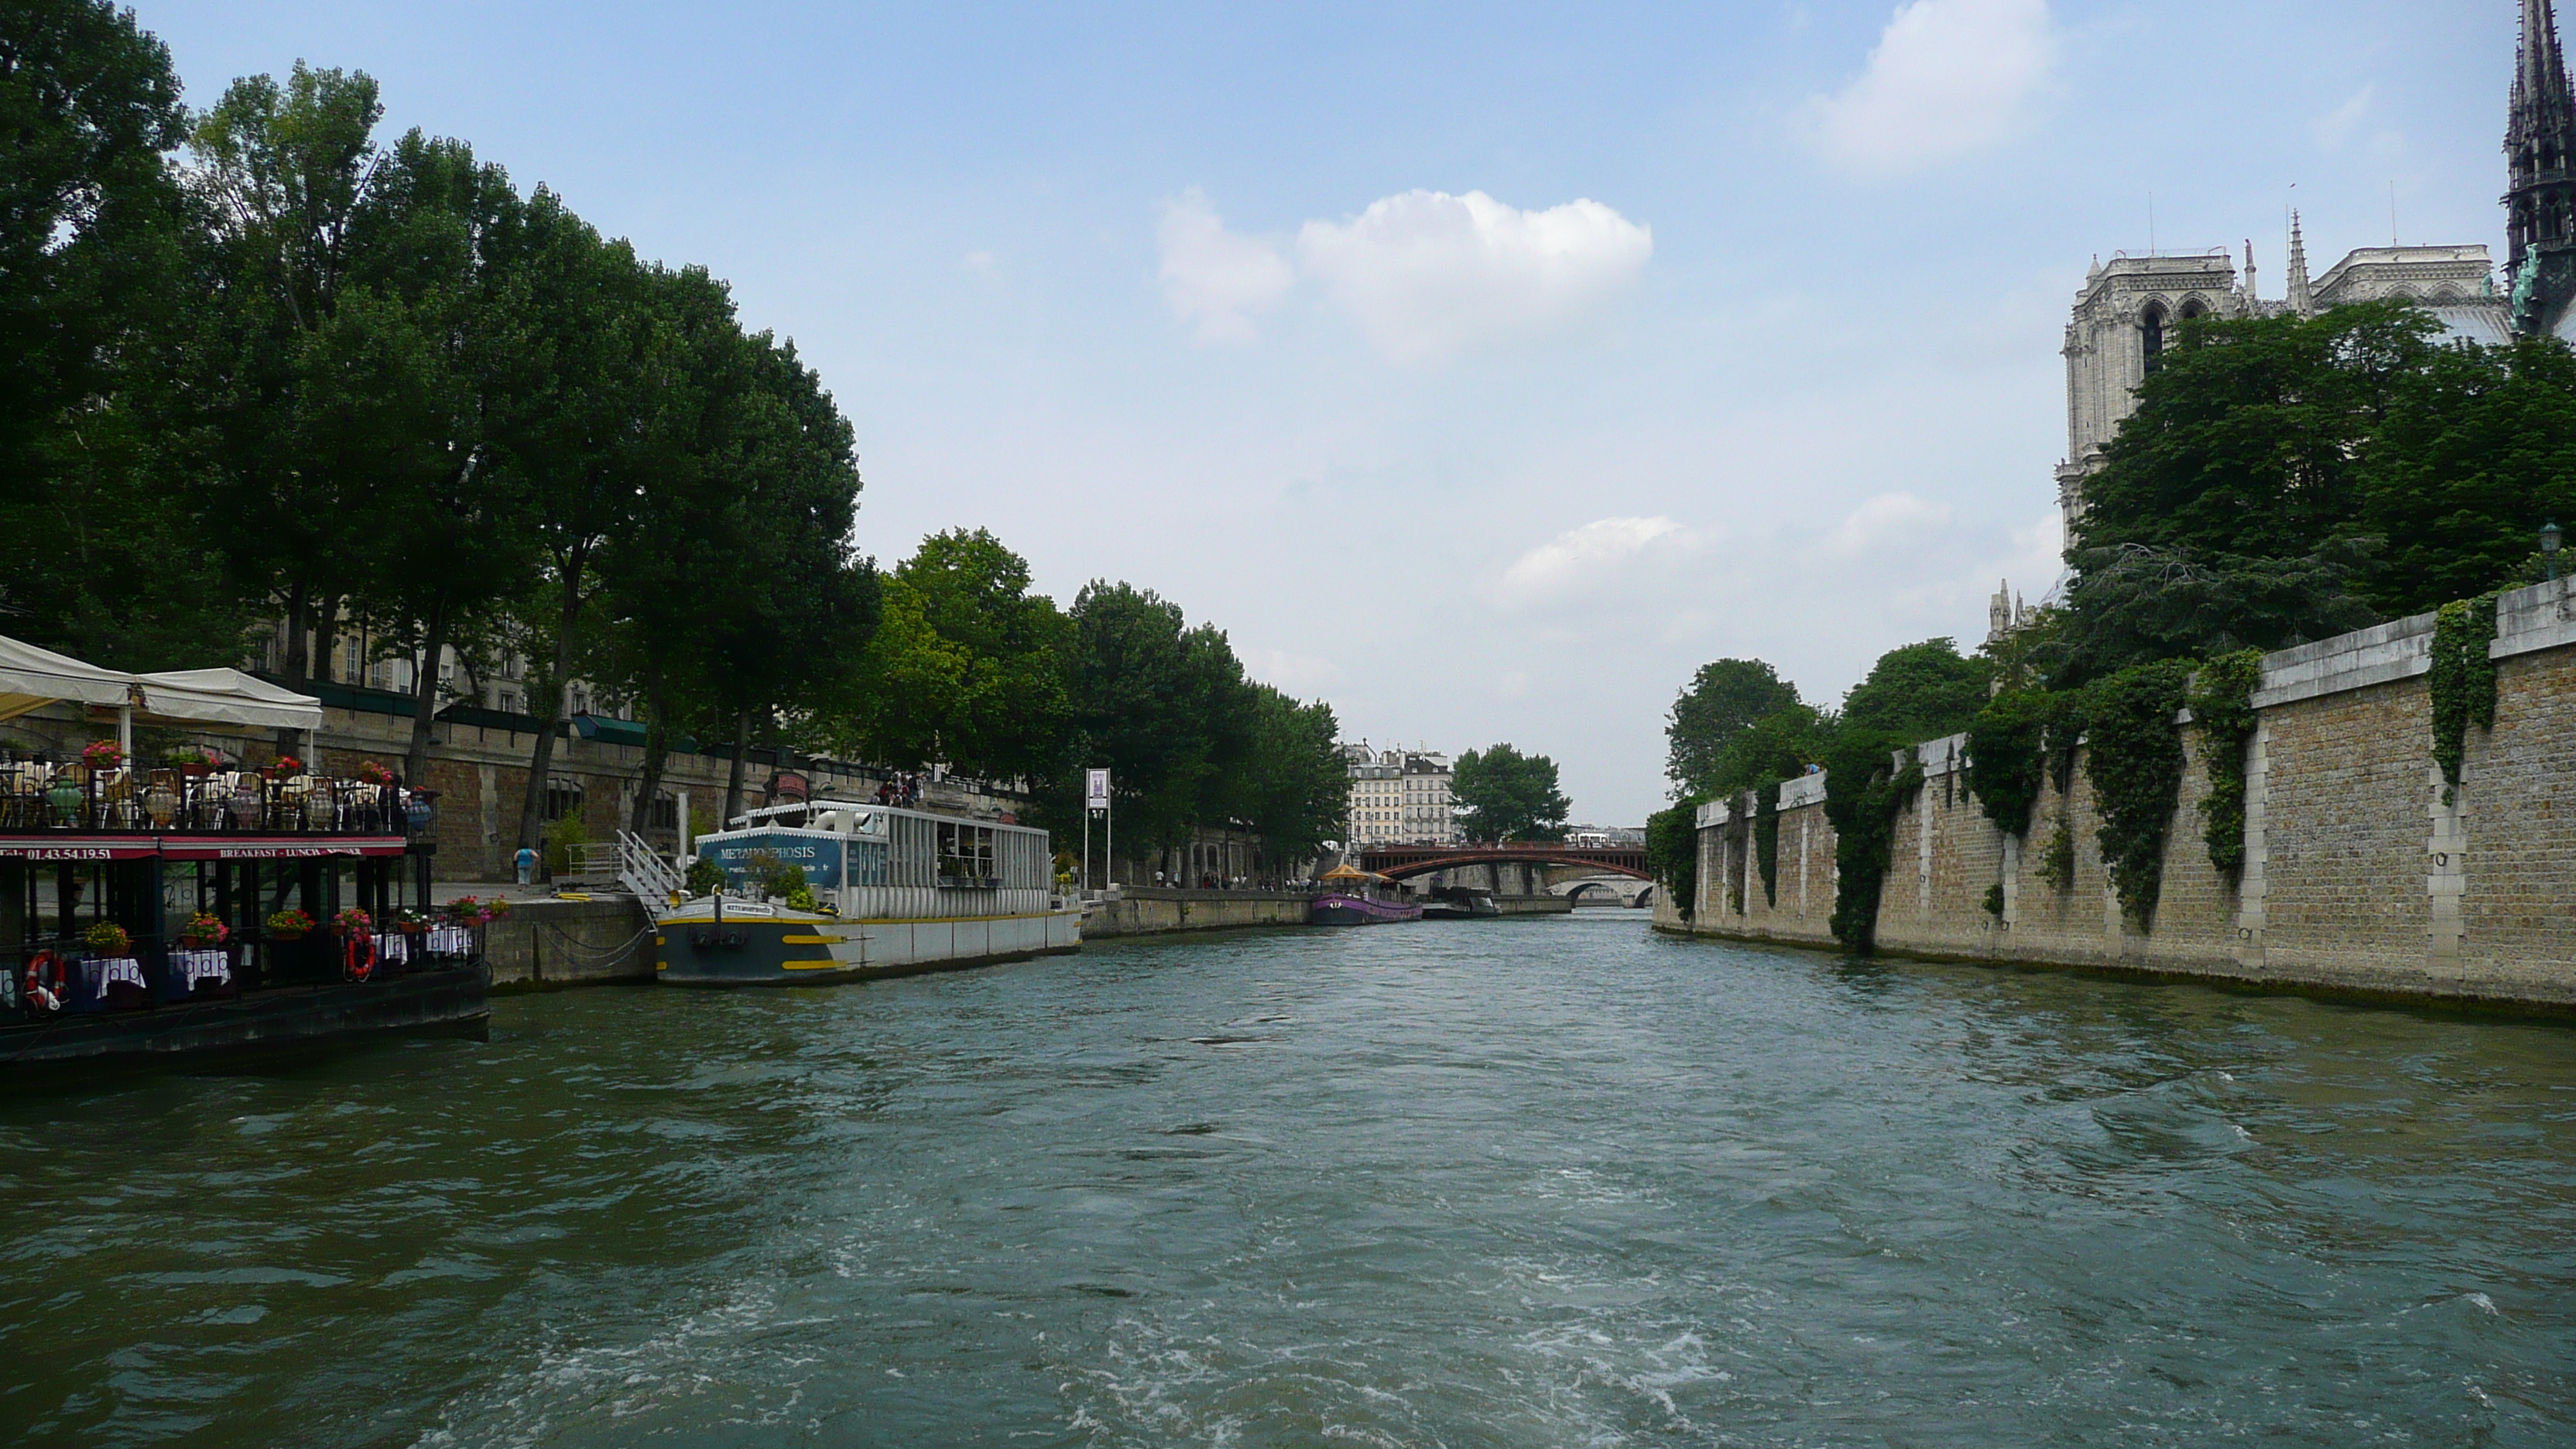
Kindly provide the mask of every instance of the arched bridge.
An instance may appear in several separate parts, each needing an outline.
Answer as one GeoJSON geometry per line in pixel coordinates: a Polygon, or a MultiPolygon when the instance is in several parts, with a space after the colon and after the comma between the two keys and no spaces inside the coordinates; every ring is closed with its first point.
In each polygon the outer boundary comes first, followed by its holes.
{"type": "Polygon", "coordinates": [[[1643,847],[1579,847],[1542,842],[1514,842],[1494,845],[1408,846],[1384,847],[1363,851],[1359,862],[1362,868],[1397,880],[1448,870],[1503,865],[1576,867],[1643,880],[1651,879],[1643,847]]]}

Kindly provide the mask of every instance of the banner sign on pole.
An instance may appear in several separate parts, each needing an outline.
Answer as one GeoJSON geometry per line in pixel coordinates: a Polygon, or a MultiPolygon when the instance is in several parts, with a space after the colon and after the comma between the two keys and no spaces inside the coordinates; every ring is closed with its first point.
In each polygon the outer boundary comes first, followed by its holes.
{"type": "Polygon", "coordinates": [[[1089,809],[1104,810],[1110,806],[1110,773],[1108,769],[1096,768],[1086,770],[1086,804],[1089,809]]]}

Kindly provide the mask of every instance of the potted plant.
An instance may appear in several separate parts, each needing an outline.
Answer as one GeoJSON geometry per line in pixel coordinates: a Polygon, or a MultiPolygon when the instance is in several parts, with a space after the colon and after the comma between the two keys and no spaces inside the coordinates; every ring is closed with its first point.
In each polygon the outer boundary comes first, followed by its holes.
{"type": "Polygon", "coordinates": [[[396,911],[387,923],[389,930],[408,936],[419,936],[425,932],[429,924],[428,918],[419,911],[402,909],[396,911]]]}
{"type": "Polygon", "coordinates": [[[112,771],[124,762],[125,752],[114,740],[96,740],[82,750],[82,759],[84,764],[96,771],[112,771]]]}
{"type": "Polygon", "coordinates": [[[300,909],[289,908],[274,913],[267,917],[264,924],[270,939],[281,941],[299,940],[314,930],[316,923],[312,917],[300,909]]]}
{"type": "Polygon", "coordinates": [[[509,903],[502,898],[480,899],[470,895],[447,902],[443,912],[454,925],[472,927],[484,926],[508,913],[509,903]]]}
{"type": "Polygon", "coordinates": [[[362,761],[354,775],[362,783],[378,786],[390,786],[394,781],[394,777],[387,767],[374,760],[362,761]]]}
{"type": "Polygon", "coordinates": [[[261,767],[261,773],[271,779],[281,779],[303,774],[305,767],[301,761],[290,755],[281,755],[268,765],[261,767]]]}
{"type": "Polygon", "coordinates": [[[191,744],[175,747],[166,753],[165,760],[187,778],[201,778],[212,772],[220,760],[213,751],[203,746],[191,744]]]}
{"type": "Polygon", "coordinates": [[[179,938],[183,946],[193,950],[211,950],[221,948],[230,936],[230,930],[216,915],[207,912],[197,912],[180,932],[179,938]]]}
{"type": "Polygon", "coordinates": [[[83,934],[83,942],[93,957],[120,958],[130,954],[132,944],[130,934],[121,926],[112,922],[101,921],[90,926],[83,934]]]}
{"type": "Polygon", "coordinates": [[[350,907],[339,912],[332,918],[334,933],[344,937],[359,936],[372,936],[374,923],[371,914],[362,908],[350,907]]]}

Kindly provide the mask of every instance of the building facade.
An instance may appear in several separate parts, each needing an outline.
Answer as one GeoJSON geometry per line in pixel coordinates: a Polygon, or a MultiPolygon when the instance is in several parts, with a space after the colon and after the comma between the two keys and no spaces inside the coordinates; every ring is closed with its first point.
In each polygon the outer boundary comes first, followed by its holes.
{"type": "Polygon", "coordinates": [[[1353,849],[1402,844],[1452,844],[1461,839],[1452,794],[1453,768],[1446,754],[1420,749],[1374,749],[1366,741],[1342,746],[1351,782],[1346,842],[1353,849]]]}

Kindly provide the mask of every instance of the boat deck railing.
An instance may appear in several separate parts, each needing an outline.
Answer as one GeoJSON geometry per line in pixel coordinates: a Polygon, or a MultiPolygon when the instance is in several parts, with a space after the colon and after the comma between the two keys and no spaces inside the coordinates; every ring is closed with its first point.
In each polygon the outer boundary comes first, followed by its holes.
{"type": "Polygon", "coordinates": [[[408,835],[426,828],[431,814],[425,794],[404,788],[398,777],[359,778],[309,774],[280,775],[238,770],[194,774],[175,768],[94,767],[75,763],[0,761],[0,831],[19,833],[353,834],[408,835]]]}

